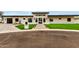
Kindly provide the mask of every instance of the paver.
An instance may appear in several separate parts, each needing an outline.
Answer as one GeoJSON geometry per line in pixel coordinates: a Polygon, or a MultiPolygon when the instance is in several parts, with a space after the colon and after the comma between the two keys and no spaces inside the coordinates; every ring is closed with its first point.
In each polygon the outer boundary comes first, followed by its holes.
{"type": "Polygon", "coordinates": [[[44,24],[37,24],[35,28],[32,29],[49,29],[45,27],[44,24]]]}
{"type": "Polygon", "coordinates": [[[18,27],[17,29],[13,24],[0,24],[0,32],[2,31],[6,32],[4,31],[19,31],[18,27]]]}

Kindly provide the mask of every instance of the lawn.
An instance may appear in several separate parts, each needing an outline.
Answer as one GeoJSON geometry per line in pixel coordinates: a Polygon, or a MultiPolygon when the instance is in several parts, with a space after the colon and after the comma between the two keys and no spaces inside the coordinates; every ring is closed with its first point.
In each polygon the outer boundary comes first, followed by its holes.
{"type": "Polygon", "coordinates": [[[29,24],[29,29],[31,29],[37,26],[35,25],[37,24],[29,24]]]}
{"type": "MultiPolygon", "coordinates": [[[[24,30],[25,29],[23,24],[20,24],[17,26],[16,27],[22,30],[24,30]]],[[[29,24],[29,29],[31,29],[35,27],[37,25],[35,24],[29,24]]]]}
{"type": "Polygon", "coordinates": [[[45,24],[46,27],[50,29],[70,29],[75,30],[79,30],[79,24],[45,24]]]}
{"type": "Polygon", "coordinates": [[[23,30],[24,29],[24,25],[22,24],[18,24],[20,25],[16,26],[17,28],[23,30]]]}

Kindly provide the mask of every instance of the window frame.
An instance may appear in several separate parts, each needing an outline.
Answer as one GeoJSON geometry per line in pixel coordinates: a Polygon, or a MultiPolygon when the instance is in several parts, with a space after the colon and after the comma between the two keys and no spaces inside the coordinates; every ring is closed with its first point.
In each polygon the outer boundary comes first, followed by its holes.
{"type": "Polygon", "coordinates": [[[32,23],[32,18],[28,18],[28,22],[31,23],[32,23]]]}

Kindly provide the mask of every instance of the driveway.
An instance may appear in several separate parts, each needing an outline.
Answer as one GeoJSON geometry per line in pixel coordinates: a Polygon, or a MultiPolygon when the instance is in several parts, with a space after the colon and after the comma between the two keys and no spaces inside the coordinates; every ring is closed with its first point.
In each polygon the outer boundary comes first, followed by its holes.
{"type": "Polygon", "coordinates": [[[12,31],[18,31],[20,29],[18,29],[12,24],[0,24],[0,32],[12,31]]]}
{"type": "Polygon", "coordinates": [[[19,32],[5,33],[1,34],[3,33],[0,33],[0,48],[79,48],[79,32],[64,31],[51,31],[45,30],[47,31],[43,30],[41,31],[29,31],[19,32]]]}

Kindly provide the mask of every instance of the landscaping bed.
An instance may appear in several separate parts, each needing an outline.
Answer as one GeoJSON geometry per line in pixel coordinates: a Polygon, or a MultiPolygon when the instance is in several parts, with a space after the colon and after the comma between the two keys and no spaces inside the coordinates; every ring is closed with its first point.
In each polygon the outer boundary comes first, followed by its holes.
{"type": "MultiPolygon", "coordinates": [[[[20,24],[16,26],[18,28],[22,30],[26,29],[24,28],[24,24],[20,24]]],[[[35,24],[29,24],[29,28],[27,29],[31,29],[35,27],[37,25],[35,24]]]]}
{"type": "Polygon", "coordinates": [[[31,29],[37,26],[35,25],[37,24],[29,24],[29,29],[31,29]]]}
{"type": "Polygon", "coordinates": [[[50,29],[68,29],[75,30],[79,30],[79,24],[45,24],[46,27],[50,29]]]}

